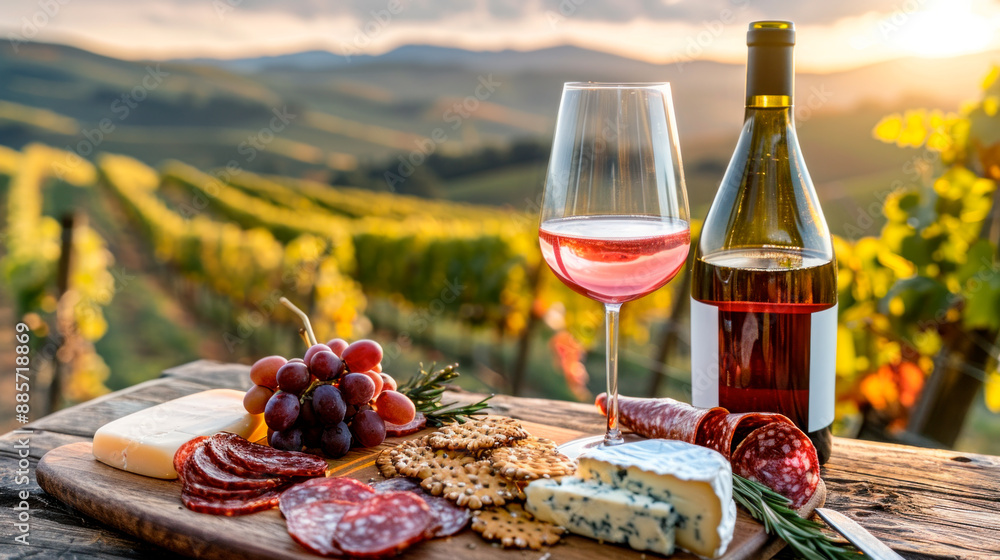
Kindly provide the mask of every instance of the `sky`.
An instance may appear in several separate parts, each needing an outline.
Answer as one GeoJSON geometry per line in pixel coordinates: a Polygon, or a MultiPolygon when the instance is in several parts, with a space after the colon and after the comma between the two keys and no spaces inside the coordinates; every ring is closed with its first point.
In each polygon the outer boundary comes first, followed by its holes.
{"type": "Polygon", "coordinates": [[[405,44],[429,44],[477,50],[527,50],[569,44],[657,62],[697,59],[743,62],[747,22],[762,19],[787,19],[797,23],[797,64],[800,70],[819,72],[842,70],[905,56],[949,56],[1000,48],[1000,0],[443,0],[141,0],[133,3],[116,0],[0,0],[0,35],[12,43],[34,40],[64,43],[124,59],[208,57],[239,58],[321,49],[341,54],[379,54],[405,44]]]}

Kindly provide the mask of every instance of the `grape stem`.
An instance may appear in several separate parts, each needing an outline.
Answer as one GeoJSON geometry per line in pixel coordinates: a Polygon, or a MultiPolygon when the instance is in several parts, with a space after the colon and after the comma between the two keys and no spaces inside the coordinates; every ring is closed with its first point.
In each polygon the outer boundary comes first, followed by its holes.
{"type": "Polygon", "coordinates": [[[281,297],[279,301],[299,317],[303,323],[307,340],[310,346],[315,345],[318,343],[312,328],[308,316],[300,309],[285,297],[281,297]]]}

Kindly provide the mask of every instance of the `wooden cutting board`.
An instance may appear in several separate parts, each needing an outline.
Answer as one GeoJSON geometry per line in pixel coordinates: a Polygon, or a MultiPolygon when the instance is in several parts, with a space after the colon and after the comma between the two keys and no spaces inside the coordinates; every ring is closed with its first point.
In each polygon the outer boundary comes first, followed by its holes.
{"type": "MultiPolygon", "coordinates": [[[[148,478],[112,468],[93,459],[91,443],[82,442],[59,447],[47,453],[37,464],[37,482],[46,492],[90,517],[136,537],[181,554],[199,558],[230,559],[314,559],[319,558],[294,542],[288,534],[281,514],[275,510],[237,517],[225,517],[195,513],[183,507],[180,500],[181,482],[148,478]]],[[[505,550],[483,540],[470,529],[452,537],[424,542],[407,550],[402,557],[440,560],[502,558],[542,558],[546,552],[505,550]]],[[[767,536],[762,526],[738,508],[738,517],[733,541],[723,559],[732,560],[771,558],[784,544],[767,536]]],[[[550,550],[561,558],[603,560],[610,557],[639,560],[645,556],[626,547],[611,545],[568,534],[563,542],[550,550]]],[[[380,447],[352,451],[347,457],[332,462],[332,476],[348,476],[367,482],[383,479],[373,463],[378,452],[399,442],[401,438],[389,438],[380,447]]],[[[530,433],[562,443],[583,436],[579,432],[527,422],[521,422],[530,433]]],[[[802,513],[809,514],[822,503],[826,491],[822,485],[816,497],[802,513]]],[[[699,557],[679,550],[672,558],[693,560],[699,557]]],[[[645,558],[656,558],[656,554],[646,554],[645,558]]]]}

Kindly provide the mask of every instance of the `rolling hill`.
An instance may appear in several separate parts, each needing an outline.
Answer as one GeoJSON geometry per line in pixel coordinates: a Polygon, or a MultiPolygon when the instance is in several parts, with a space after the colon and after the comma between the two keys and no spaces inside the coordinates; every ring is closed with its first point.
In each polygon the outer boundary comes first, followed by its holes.
{"type": "MultiPolygon", "coordinates": [[[[0,143],[16,148],[35,140],[67,148],[86,157],[101,150],[124,153],[154,164],[166,158],[177,158],[203,168],[230,165],[253,171],[344,181],[354,169],[377,169],[414,150],[438,127],[446,131],[446,140],[432,149],[441,154],[471,154],[526,138],[548,144],[563,81],[672,81],[692,204],[697,208],[711,200],[741,123],[744,67],[698,60],[679,64],[654,64],[568,45],[530,52],[511,51],[481,52],[421,45],[404,46],[383,55],[346,57],[323,51],[233,60],[197,59],[162,61],[124,61],[61,45],[37,43],[0,48],[0,143]]],[[[870,183],[900,168],[912,154],[871,140],[870,129],[884,113],[916,106],[954,109],[961,100],[975,96],[980,78],[997,52],[937,60],[905,59],[832,74],[801,73],[797,76],[799,133],[822,198],[851,212],[855,195],[878,188],[870,183]]],[[[524,207],[524,195],[540,188],[545,162],[444,180],[432,192],[461,199],[524,207]],[[508,179],[518,188],[503,187],[508,179]]]]}

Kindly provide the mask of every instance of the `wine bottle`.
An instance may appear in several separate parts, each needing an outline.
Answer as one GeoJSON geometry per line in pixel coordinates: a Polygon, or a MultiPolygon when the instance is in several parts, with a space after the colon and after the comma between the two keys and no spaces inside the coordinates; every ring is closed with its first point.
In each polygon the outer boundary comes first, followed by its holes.
{"type": "Polygon", "coordinates": [[[830,429],[834,416],[837,315],[837,270],[829,231],[798,143],[793,118],[794,26],[792,22],[766,21],[750,23],[748,38],[745,122],[735,150],[705,222],[695,252],[691,297],[692,389],[695,406],[722,406],[733,412],[767,411],[785,414],[807,433],[816,446],[821,464],[829,458],[831,444],[830,429]]]}

